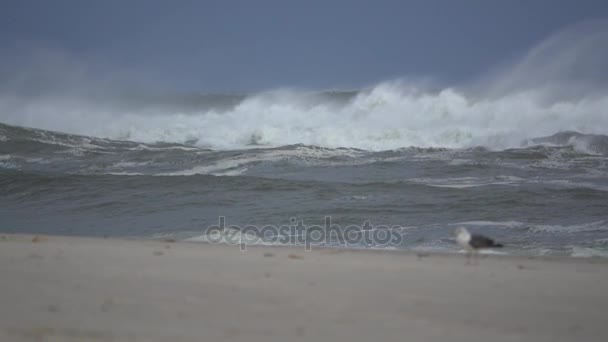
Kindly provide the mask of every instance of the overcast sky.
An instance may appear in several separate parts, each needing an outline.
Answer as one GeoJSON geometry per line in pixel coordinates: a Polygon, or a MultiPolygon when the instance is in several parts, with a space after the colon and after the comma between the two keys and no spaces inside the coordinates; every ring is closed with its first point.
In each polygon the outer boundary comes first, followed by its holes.
{"type": "Polygon", "coordinates": [[[285,86],[319,89],[360,87],[399,77],[430,77],[449,83],[467,82],[495,65],[517,57],[554,32],[574,23],[608,16],[608,1],[604,0],[417,0],[413,1],[353,0],[199,0],[95,0],[0,0],[0,64],[14,69],[27,68],[29,63],[43,63],[47,59],[61,59],[62,68],[72,64],[85,69],[90,78],[120,75],[140,83],[155,83],[158,87],[183,91],[223,92],[228,91],[252,91],[285,86]]]}

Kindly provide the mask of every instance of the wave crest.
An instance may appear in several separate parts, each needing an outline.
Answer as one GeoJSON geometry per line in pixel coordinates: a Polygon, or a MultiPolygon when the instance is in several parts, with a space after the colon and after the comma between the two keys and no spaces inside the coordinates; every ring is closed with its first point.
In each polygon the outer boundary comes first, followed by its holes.
{"type": "Polygon", "coordinates": [[[474,99],[455,89],[449,88],[436,93],[419,91],[399,83],[384,83],[366,91],[362,91],[345,103],[311,100],[306,96],[291,92],[269,97],[265,94],[248,97],[229,111],[221,112],[212,110],[195,113],[157,113],[137,112],[113,113],[101,111],[94,106],[81,107],[74,104],[59,114],[58,108],[48,104],[30,103],[26,115],[4,118],[6,122],[78,134],[149,143],[162,142],[189,144],[216,149],[230,149],[251,146],[265,146],[272,147],[297,144],[312,145],[331,148],[345,147],[376,151],[389,150],[410,146],[460,148],[483,146],[493,149],[501,149],[521,146],[522,141],[563,131],[576,131],[595,134],[608,134],[608,96],[544,104],[533,93],[512,94],[496,99],[474,99]]]}

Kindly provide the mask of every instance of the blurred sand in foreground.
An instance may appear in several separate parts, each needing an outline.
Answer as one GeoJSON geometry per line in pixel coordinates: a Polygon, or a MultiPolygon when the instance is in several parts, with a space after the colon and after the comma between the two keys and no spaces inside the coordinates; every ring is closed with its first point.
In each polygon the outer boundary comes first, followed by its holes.
{"type": "Polygon", "coordinates": [[[608,259],[536,258],[490,256],[482,258],[477,265],[465,265],[464,255],[423,254],[392,251],[362,251],[331,249],[315,249],[309,252],[293,247],[250,247],[243,253],[235,246],[153,241],[2,235],[0,241],[0,341],[371,341],[540,341],[608,341],[608,259]]]}

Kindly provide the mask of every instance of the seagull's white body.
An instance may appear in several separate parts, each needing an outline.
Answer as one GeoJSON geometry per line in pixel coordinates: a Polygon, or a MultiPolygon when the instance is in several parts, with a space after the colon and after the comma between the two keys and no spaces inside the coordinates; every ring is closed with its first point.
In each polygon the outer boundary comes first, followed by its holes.
{"type": "Polygon", "coordinates": [[[456,240],[459,246],[468,251],[469,252],[471,252],[475,250],[469,243],[471,239],[471,234],[466,229],[461,227],[456,230],[456,240]]]}

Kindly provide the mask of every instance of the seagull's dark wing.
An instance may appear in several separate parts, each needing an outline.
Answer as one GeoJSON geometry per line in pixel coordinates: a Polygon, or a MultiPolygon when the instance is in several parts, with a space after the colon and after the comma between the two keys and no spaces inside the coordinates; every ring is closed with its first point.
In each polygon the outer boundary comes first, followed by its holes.
{"type": "Polygon", "coordinates": [[[495,241],[487,237],[480,235],[476,234],[472,234],[471,237],[469,244],[474,248],[476,249],[485,248],[498,248],[503,247],[503,245],[495,242],[495,241]]]}

